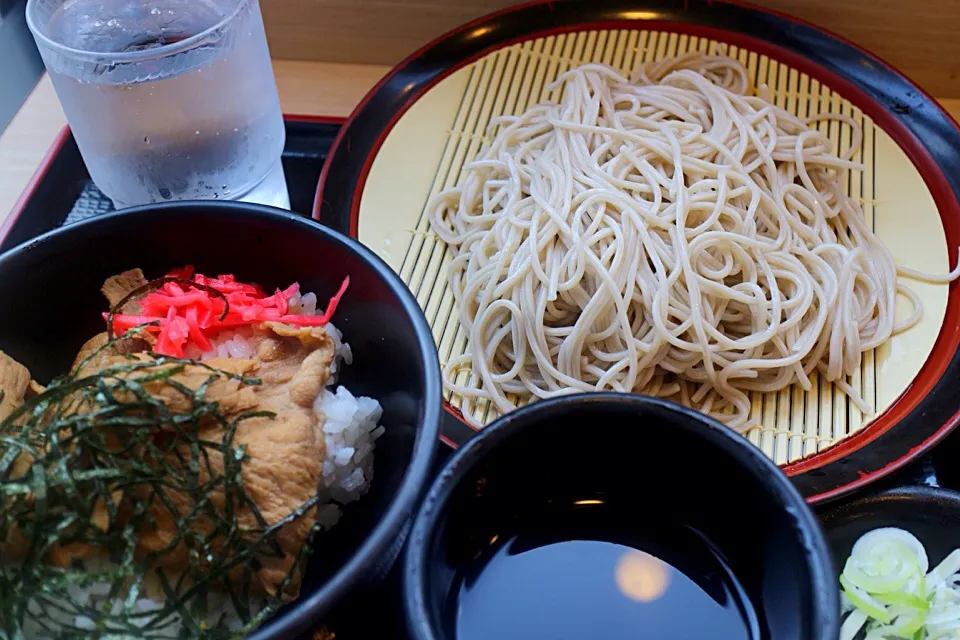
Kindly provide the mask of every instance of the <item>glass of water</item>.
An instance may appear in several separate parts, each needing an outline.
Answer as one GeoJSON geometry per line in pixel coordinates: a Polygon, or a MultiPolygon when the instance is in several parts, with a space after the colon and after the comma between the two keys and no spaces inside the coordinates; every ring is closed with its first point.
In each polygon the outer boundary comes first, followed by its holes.
{"type": "Polygon", "coordinates": [[[289,209],[289,199],[281,159],[285,132],[258,0],[28,0],[27,19],[92,179],[118,208],[161,201],[189,199],[245,200],[289,209]]]}

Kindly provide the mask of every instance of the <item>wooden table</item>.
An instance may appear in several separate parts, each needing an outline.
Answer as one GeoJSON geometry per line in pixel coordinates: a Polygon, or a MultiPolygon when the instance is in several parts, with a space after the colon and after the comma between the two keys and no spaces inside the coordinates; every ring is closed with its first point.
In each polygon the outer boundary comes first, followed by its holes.
{"type": "MultiPolygon", "coordinates": [[[[362,97],[389,69],[385,66],[275,60],[274,67],[283,111],[288,114],[347,116],[362,97]]],[[[0,227],[66,121],[48,76],[44,76],[17,115],[0,138],[0,227]]],[[[960,98],[940,101],[956,120],[960,120],[960,98]]]]}
{"type": "MultiPolygon", "coordinates": [[[[274,65],[275,75],[284,114],[347,116],[371,87],[390,69],[386,66],[275,60],[274,65]]],[[[44,75],[21,109],[0,137],[0,226],[16,203],[31,177],[51,146],[59,130],[66,124],[66,120],[48,76],[44,75]]]]}

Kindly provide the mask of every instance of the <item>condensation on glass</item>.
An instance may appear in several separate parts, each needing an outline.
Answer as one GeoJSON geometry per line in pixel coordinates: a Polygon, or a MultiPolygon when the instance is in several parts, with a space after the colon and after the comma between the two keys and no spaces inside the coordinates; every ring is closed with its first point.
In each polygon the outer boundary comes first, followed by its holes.
{"type": "Polygon", "coordinates": [[[258,0],[28,0],[28,21],[93,181],[119,208],[138,204],[187,199],[246,200],[290,208],[281,160],[285,132],[258,0]]]}

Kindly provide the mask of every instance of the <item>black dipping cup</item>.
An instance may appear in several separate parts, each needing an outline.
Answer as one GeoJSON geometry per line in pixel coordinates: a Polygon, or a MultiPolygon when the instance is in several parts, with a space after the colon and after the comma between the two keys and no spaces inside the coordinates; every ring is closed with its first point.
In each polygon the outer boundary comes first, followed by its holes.
{"type": "Polygon", "coordinates": [[[0,255],[0,349],[26,365],[41,383],[67,371],[84,341],[103,330],[106,302],[99,291],[106,277],[139,266],[149,278],[162,276],[172,268],[190,264],[206,275],[232,273],[241,281],[256,282],[269,289],[299,282],[303,291],[313,291],[323,303],[336,292],[346,275],[352,279],[333,320],[353,349],[354,363],[344,368],[339,381],[354,393],[378,399],[384,409],[385,434],[376,442],[374,479],[369,494],[347,507],[340,524],[316,537],[315,552],[306,570],[300,596],[257,631],[252,638],[292,638],[307,631],[345,599],[379,583],[399,555],[415,509],[428,484],[439,433],[441,381],[436,350],[428,324],[410,291],[386,264],[361,244],[305,218],[270,207],[240,203],[190,202],[138,207],[64,227],[0,255]]]}
{"type": "MultiPolygon", "coordinates": [[[[581,497],[596,497],[625,510],[616,521],[625,523],[623,535],[667,524],[687,525],[710,541],[740,585],[758,623],[758,640],[836,640],[839,628],[839,600],[832,558],[816,518],[786,476],[757,448],[739,434],[700,413],[668,401],[634,395],[599,393],[541,401],[504,416],[459,449],[434,482],[416,519],[404,564],[405,607],[409,632],[418,640],[456,640],[459,577],[496,534],[501,523],[515,520],[538,505],[581,497]]],[[[657,629],[637,629],[638,637],[658,638],[657,629]]]]}

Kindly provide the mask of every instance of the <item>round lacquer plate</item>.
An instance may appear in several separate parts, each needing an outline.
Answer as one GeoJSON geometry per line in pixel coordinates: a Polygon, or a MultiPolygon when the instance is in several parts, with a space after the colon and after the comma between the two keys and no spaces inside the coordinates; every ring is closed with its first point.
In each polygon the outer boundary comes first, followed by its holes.
{"type": "MultiPolygon", "coordinates": [[[[563,72],[583,62],[600,61],[629,73],[637,64],[697,50],[723,52],[743,62],[755,88],[765,85],[774,103],[804,119],[830,111],[854,118],[865,134],[855,157],[866,169],[849,175],[849,194],[861,201],[866,219],[900,265],[932,273],[947,273],[955,263],[960,239],[960,130],[936,102],[882,61],[851,44],[790,17],[739,4],[701,0],[596,0],[589,2],[533,2],[477,20],[433,42],[400,64],[367,96],[344,127],[322,176],[314,211],[337,220],[389,263],[415,293],[433,329],[442,364],[468,348],[447,277],[453,253],[430,229],[425,205],[436,192],[455,186],[484,143],[492,118],[517,113],[550,97],[546,87],[563,72]]],[[[960,397],[960,357],[958,353],[960,306],[956,285],[908,283],[924,303],[922,322],[865,356],[859,371],[847,380],[873,409],[865,415],[835,385],[819,379],[809,391],[797,385],[779,393],[753,395],[753,414],[759,425],[745,435],[783,468],[812,502],[836,497],[896,469],[934,444],[956,424],[960,397]]],[[[483,425],[499,415],[485,400],[476,401],[447,393],[448,408],[454,416],[468,414],[483,425]]],[[[822,120],[818,125],[841,153],[855,143],[851,127],[835,120],[822,120]]],[[[465,422],[448,419],[447,438],[456,441],[471,433],[465,422]]],[[[457,374],[460,385],[479,386],[478,378],[468,369],[457,374]]],[[[897,314],[906,315],[910,305],[903,299],[897,314]]]]}

